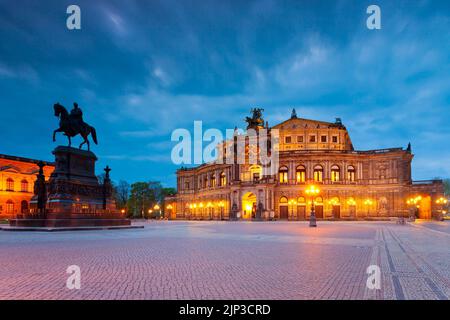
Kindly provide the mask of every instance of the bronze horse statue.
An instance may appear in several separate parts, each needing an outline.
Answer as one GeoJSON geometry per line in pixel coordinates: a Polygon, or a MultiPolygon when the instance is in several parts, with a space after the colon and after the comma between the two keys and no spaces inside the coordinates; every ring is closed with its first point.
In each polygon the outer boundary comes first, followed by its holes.
{"type": "Polygon", "coordinates": [[[79,134],[85,140],[79,145],[80,150],[84,144],[87,144],[89,152],[90,148],[90,144],[88,138],[90,133],[95,144],[98,144],[96,132],[95,128],[89,125],[82,120],[82,116],[81,109],[79,109],[77,104],[74,105],[79,114],[69,114],[66,108],[57,102],[54,106],[54,115],[60,119],[59,128],[53,131],[53,141],[57,141],[55,136],[57,132],[62,132],[68,137],[69,143],[69,148],[71,145],[71,138],[79,134]]]}

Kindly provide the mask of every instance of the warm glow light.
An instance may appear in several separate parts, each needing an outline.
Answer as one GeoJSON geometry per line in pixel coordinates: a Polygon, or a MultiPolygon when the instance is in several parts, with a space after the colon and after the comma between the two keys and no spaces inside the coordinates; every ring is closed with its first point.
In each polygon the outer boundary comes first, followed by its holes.
{"type": "Polygon", "coordinates": [[[290,199],[288,203],[291,205],[296,205],[297,203],[298,202],[294,199],[291,199],[291,201],[290,199]]]}
{"type": "Polygon", "coordinates": [[[167,209],[170,210],[173,208],[172,205],[168,204],[170,205],[167,205],[167,209]]]}
{"type": "Polygon", "coordinates": [[[364,202],[365,205],[370,206],[374,203],[373,202],[371,199],[366,199],[364,202]]]}
{"type": "Polygon", "coordinates": [[[442,197],[440,197],[440,198],[436,200],[436,204],[447,204],[448,200],[442,197]]]}
{"type": "Polygon", "coordinates": [[[225,205],[223,201],[222,201],[221,202],[220,201],[218,205],[220,206],[218,207],[224,207],[225,205]]]}
{"type": "Polygon", "coordinates": [[[252,210],[252,206],[250,204],[246,204],[245,209],[247,211],[251,211],[252,210]]]}
{"type": "Polygon", "coordinates": [[[202,208],[204,207],[202,206],[204,206],[202,202],[200,202],[199,207],[202,208]]]}
{"type": "Polygon", "coordinates": [[[152,208],[155,210],[160,210],[160,206],[157,204],[152,208]]]}
{"type": "Polygon", "coordinates": [[[320,189],[314,185],[310,185],[305,191],[306,194],[308,195],[315,196],[313,195],[318,195],[320,193],[320,189]]]}
{"type": "Polygon", "coordinates": [[[356,201],[353,199],[348,199],[347,202],[348,205],[351,206],[355,206],[356,205],[356,201]]]}
{"type": "Polygon", "coordinates": [[[122,209],[121,212],[122,214],[125,213],[125,209],[122,209]]]}

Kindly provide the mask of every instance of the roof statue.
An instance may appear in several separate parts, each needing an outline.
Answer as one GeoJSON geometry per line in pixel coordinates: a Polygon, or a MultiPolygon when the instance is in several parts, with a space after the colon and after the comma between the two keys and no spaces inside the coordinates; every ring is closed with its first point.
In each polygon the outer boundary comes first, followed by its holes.
{"type": "Polygon", "coordinates": [[[261,108],[253,108],[249,111],[252,113],[252,117],[246,117],[245,121],[248,123],[247,128],[248,129],[252,128],[255,129],[263,128],[264,126],[264,120],[262,117],[262,112],[265,110],[261,108]]]}

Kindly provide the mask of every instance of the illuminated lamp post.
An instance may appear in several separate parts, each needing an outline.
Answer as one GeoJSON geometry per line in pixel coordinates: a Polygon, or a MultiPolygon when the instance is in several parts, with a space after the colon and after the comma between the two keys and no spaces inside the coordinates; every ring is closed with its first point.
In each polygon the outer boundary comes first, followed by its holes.
{"type": "Polygon", "coordinates": [[[369,217],[370,213],[370,208],[373,204],[373,200],[372,200],[368,198],[368,200],[367,198],[364,202],[364,205],[367,206],[367,217],[369,217]]]}
{"type": "Polygon", "coordinates": [[[436,204],[440,205],[440,210],[439,210],[441,215],[440,220],[442,220],[444,219],[444,215],[446,212],[444,209],[444,205],[446,205],[448,201],[448,200],[443,197],[440,197],[440,198],[436,200],[436,204]]]}
{"type": "Polygon", "coordinates": [[[414,197],[408,198],[406,202],[409,207],[410,215],[410,220],[413,221],[415,220],[416,216],[415,214],[416,212],[420,207],[420,205],[418,205],[418,202],[422,200],[422,198],[421,196],[418,196],[414,197]]]}
{"type": "Polygon", "coordinates": [[[319,195],[320,191],[321,190],[317,187],[313,185],[310,185],[305,191],[306,194],[311,197],[311,209],[309,225],[311,227],[317,227],[316,219],[315,214],[315,207],[314,200],[317,195],[319,195]]]}
{"type": "Polygon", "coordinates": [[[223,201],[220,201],[218,205],[220,209],[220,219],[221,221],[223,217],[223,213],[224,207],[225,205],[223,201]]]}
{"type": "Polygon", "coordinates": [[[203,213],[204,215],[203,209],[204,205],[203,202],[200,202],[199,206],[200,214],[200,218],[202,221],[203,217],[203,213]]]}
{"type": "Polygon", "coordinates": [[[158,216],[160,217],[161,215],[160,206],[158,204],[155,204],[154,208],[153,206],[153,210],[154,210],[158,212],[158,216]]]}
{"type": "Polygon", "coordinates": [[[168,207],[166,207],[168,211],[169,216],[173,215],[172,214],[172,211],[173,207],[170,203],[169,205],[166,206],[168,207]]]}
{"type": "MultiPolygon", "coordinates": [[[[352,207],[356,207],[356,202],[353,198],[349,198],[347,201],[347,205],[350,207],[348,208],[352,207]]],[[[355,212],[352,212],[352,218],[354,213],[355,212]]]]}
{"type": "Polygon", "coordinates": [[[212,218],[211,209],[213,206],[211,202],[208,202],[206,206],[207,210],[207,213],[210,221],[212,218]]]}
{"type": "Polygon", "coordinates": [[[294,199],[290,199],[292,200],[289,200],[288,204],[291,208],[289,215],[289,217],[291,217],[292,219],[294,211],[294,207],[297,203],[298,202],[294,199]]]}

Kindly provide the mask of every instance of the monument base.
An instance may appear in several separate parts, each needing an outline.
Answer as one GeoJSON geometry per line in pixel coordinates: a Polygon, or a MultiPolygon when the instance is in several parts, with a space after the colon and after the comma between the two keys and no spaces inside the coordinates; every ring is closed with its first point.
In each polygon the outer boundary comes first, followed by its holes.
{"type": "Polygon", "coordinates": [[[106,167],[104,181],[100,184],[95,173],[95,164],[97,157],[91,152],[68,147],[58,147],[52,152],[55,156],[55,169],[48,181],[42,181],[43,177],[39,175],[35,187],[35,195],[30,203],[32,208],[31,212],[14,219],[10,220],[10,229],[20,230],[41,228],[54,230],[58,228],[74,230],[89,228],[131,227],[131,221],[125,218],[123,214],[117,210],[113,197],[111,181],[109,177],[110,168],[106,167]]]}

